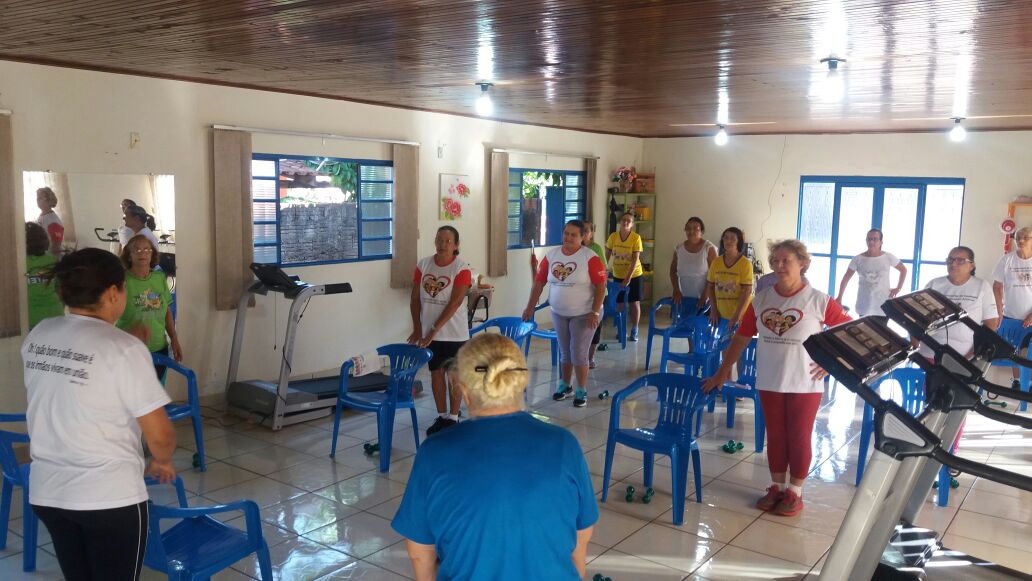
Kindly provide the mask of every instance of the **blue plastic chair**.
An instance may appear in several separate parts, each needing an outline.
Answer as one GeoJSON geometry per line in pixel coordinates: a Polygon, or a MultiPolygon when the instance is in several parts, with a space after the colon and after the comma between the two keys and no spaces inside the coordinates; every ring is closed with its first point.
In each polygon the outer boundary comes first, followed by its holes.
{"type": "Polygon", "coordinates": [[[673,325],[664,330],[660,366],[660,372],[665,374],[668,362],[682,363],[685,367],[685,373],[702,379],[714,375],[720,364],[721,353],[731,338],[726,320],[721,320],[717,325],[713,326],[705,315],[681,318],[677,325],[673,325]],[[688,339],[690,348],[688,352],[672,352],[670,348],[670,339],[688,339]]]}
{"type": "Polygon", "coordinates": [[[470,329],[471,336],[479,332],[484,331],[490,328],[497,328],[500,334],[511,339],[518,345],[523,345],[526,351],[529,347],[529,342],[532,332],[538,327],[534,321],[524,321],[519,317],[496,317],[488,320],[477,326],[470,329]]]}
{"type": "MultiPolygon", "coordinates": [[[[525,357],[529,357],[530,339],[535,337],[550,340],[551,360],[552,367],[558,366],[559,354],[557,332],[553,329],[545,329],[537,328],[535,323],[535,327],[530,333],[530,337],[524,342],[524,353],[525,357]]],[[[550,306],[547,300],[535,307],[535,313],[550,306]]]]}
{"type": "MultiPolygon", "coordinates": [[[[1017,349],[1026,335],[1032,334],[1032,327],[1026,328],[1022,326],[1022,321],[1013,319],[1003,319],[1000,324],[997,333],[1017,349]]],[[[1029,391],[1032,378],[1032,371],[1028,368],[1009,361],[998,361],[991,364],[1000,367],[1019,367],[1019,381],[1021,390],[1025,392],[1029,391]]],[[[1022,401],[1018,403],[1020,413],[1027,411],[1027,402],[1022,401]]]]}
{"type": "Polygon", "coordinates": [[[377,353],[382,356],[388,356],[390,361],[390,379],[385,391],[357,393],[348,391],[349,376],[354,364],[349,358],[341,367],[340,379],[334,423],[330,457],[335,457],[338,436],[342,411],[346,407],[363,411],[371,411],[377,414],[378,437],[380,460],[379,471],[385,473],[389,470],[395,414],[398,409],[410,409],[416,447],[419,447],[419,433],[417,416],[413,399],[413,385],[416,373],[431,359],[432,354],[429,350],[406,344],[390,344],[377,348],[377,353]]]}
{"type": "MultiPolygon", "coordinates": [[[[218,506],[188,508],[181,479],[177,476],[174,483],[180,507],[170,507],[149,503],[149,534],[144,560],[145,566],[168,575],[169,580],[207,580],[216,573],[229,567],[252,553],[256,554],[262,581],[273,580],[271,560],[267,543],[263,535],[258,505],[249,499],[218,506]],[[245,518],[246,532],[221,522],[211,516],[241,510],[245,518]],[[161,520],[178,519],[177,523],[161,533],[161,520]]],[[[149,485],[157,484],[153,479],[147,479],[149,485]]]]}
{"type": "MultiPolygon", "coordinates": [[[[0,430],[0,466],[3,474],[2,495],[0,499],[0,549],[5,549],[7,544],[11,504],[14,487],[20,487],[22,491],[23,517],[22,529],[23,543],[23,571],[31,572],[36,570],[36,554],[38,534],[38,519],[30,506],[29,497],[29,483],[30,463],[19,464],[14,449],[14,443],[29,443],[29,436],[23,433],[0,430]]],[[[0,414],[0,423],[26,422],[25,414],[0,414]]]]}
{"type": "Polygon", "coordinates": [[[757,339],[753,338],[743,352],[738,364],[738,376],[736,381],[725,383],[721,389],[722,396],[726,405],[726,425],[729,429],[734,427],[736,404],[736,398],[740,397],[752,399],[754,403],[754,413],[755,451],[758,453],[763,451],[765,440],[765,423],[759,396],[759,392],[756,388],[756,380],[757,366],[756,362],[757,348],[757,339]]]}
{"type": "Polygon", "coordinates": [[[645,363],[645,370],[649,371],[654,336],[661,335],[667,329],[678,324],[681,319],[687,316],[695,316],[701,314],[702,309],[697,308],[698,297],[683,297],[679,305],[674,304],[671,297],[663,297],[656,302],[649,314],[649,325],[645,363]],[[671,325],[667,327],[660,327],[656,325],[656,315],[663,308],[669,308],[671,316],[671,325]]]}
{"type": "Polygon", "coordinates": [[[183,403],[174,402],[164,407],[171,421],[175,421],[189,417],[191,419],[198,458],[198,467],[201,472],[206,471],[206,467],[202,429],[202,419],[200,411],[198,384],[195,372],[170,357],[157,353],[151,353],[154,364],[163,366],[184,376],[187,382],[188,394],[187,401],[183,403]]]}
{"type": "Polygon", "coordinates": [[[627,289],[623,288],[619,282],[615,281],[607,281],[607,293],[604,302],[604,307],[602,321],[600,325],[608,318],[612,318],[614,326],[618,335],[619,341],[624,350],[627,346],[627,302],[621,303],[617,301],[618,295],[622,294],[626,295],[627,289]]]}
{"type": "Polygon", "coordinates": [[[671,458],[673,509],[672,517],[674,525],[683,525],[684,519],[685,499],[687,495],[687,479],[689,456],[693,467],[696,502],[702,502],[701,455],[693,435],[693,418],[715,395],[705,396],[701,390],[701,382],[696,378],[679,374],[657,373],[644,375],[613,396],[607,441],[601,502],[607,502],[613,457],[618,443],[643,452],[644,474],[644,485],[651,488],[653,480],[654,457],[658,452],[671,458]],[[645,387],[655,387],[660,408],[656,425],[651,428],[620,429],[620,405],[628,396],[645,387]]]}

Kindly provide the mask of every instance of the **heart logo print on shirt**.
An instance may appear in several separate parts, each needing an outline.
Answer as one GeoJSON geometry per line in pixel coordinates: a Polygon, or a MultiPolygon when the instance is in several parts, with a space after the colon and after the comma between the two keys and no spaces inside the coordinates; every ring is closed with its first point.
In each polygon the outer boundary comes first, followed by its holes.
{"type": "Polygon", "coordinates": [[[560,281],[564,281],[576,270],[577,266],[576,262],[564,263],[559,262],[551,264],[551,275],[560,281]]]}
{"type": "Polygon", "coordinates": [[[446,276],[437,277],[430,274],[423,276],[422,283],[423,290],[433,298],[450,285],[451,279],[446,276]]]}
{"type": "Polygon", "coordinates": [[[782,311],[776,308],[769,308],[764,310],[760,317],[763,326],[779,336],[783,336],[786,332],[798,323],[803,317],[803,313],[798,309],[792,308],[782,311]]]}

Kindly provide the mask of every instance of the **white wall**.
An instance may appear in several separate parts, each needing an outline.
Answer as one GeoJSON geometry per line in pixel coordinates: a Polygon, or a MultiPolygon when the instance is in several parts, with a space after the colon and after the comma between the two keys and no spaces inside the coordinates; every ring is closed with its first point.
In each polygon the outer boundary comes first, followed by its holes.
{"type": "MultiPolygon", "coordinates": [[[[437,221],[438,177],[440,173],[469,174],[472,183],[481,185],[467,205],[469,217],[455,224],[462,234],[462,256],[482,271],[486,270],[487,208],[487,152],[494,147],[598,154],[600,173],[640,161],[642,140],[528,126],[290,95],[0,61],[0,107],[13,110],[15,172],[41,168],[72,173],[167,174],[175,175],[179,282],[179,325],[186,363],[197,371],[205,393],[223,389],[234,314],[213,310],[211,124],[225,124],[421,141],[420,166],[419,255],[431,254],[437,221]],[[140,144],[130,149],[130,131],[140,133],[140,144]],[[444,145],[442,158],[437,156],[438,145],[444,145]]],[[[299,373],[337,367],[343,358],[381,344],[404,339],[411,330],[406,291],[389,289],[389,262],[372,262],[292,269],[309,282],[349,281],[354,286],[354,294],[315,299],[306,313],[297,345],[295,368],[299,373]]],[[[284,328],[287,304],[264,298],[250,314],[242,376],[274,376],[279,358],[276,346],[284,328]]],[[[260,135],[254,141],[255,151],[320,155],[384,157],[384,146],[308,138],[260,135]]],[[[492,315],[520,313],[530,288],[526,251],[510,252],[510,276],[490,281],[498,286],[492,315]]],[[[24,406],[19,349],[21,338],[0,340],[0,395],[7,410],[24,406]]],[[[597,194],[596,210],[601,210],[604,195],[597,194]]],[[[597,191],[604,192],[606,181],[599,178],[597,191]]],[[[553,167],[551,156],[542,167],[553,167]]]]}
{"type": "MultiPolygon", "coordinates": [[[[766,260],[766,240],[795,237],[801,175],[897,176],[902,177],[955,177],[967,179],[960,241],[975,250],[980,275],[988,276],[1003,248],[999,225],[1006,213],[1008,202],[1020,195],[1032,195],[1032,131],[1010,132],[969,132],[967,141],[955,144],[942,134],[906,134],[733,136],[725,147],[717,147],[711,138],[645,139],[643,158],[645,167],[655,166],[658,196],[657,228],[657,296],[669,296],[671,283],[666,275],[674,246],[683,240],[683,225],[691,215],[701,216],[707,225],[706,237],[718,244],[721,231],[731,225],[742,227],[748,241],[756,243],[762,259],[766,260]]],[[[1032,211],[1018,211],[1019,226],[1032,225],[1032,211]]]]}

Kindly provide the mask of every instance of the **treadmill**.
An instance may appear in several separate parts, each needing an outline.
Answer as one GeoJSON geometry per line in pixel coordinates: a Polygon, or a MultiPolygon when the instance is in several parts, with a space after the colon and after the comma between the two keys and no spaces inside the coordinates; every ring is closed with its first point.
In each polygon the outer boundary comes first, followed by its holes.
{"type": "Polygon", "coordinates": [[[984,381],[984,371],[991,360],[1005,358],[1024,365],[1032,362],[1015,355],[1013,347],[989,329],[969,319],[963,311],[942,294],[929,290],[893,299],[882,307],[888,316],[935,351],[933,363],[916,353],[908,341],[892,332],[884,317],[865,317],[810,337],[804,344],[813,360],[874,408],[875,450],[819,577],[832,580],[961,579],[1030,579],[1026,574],[942,547],[935,532],[912,525],[925,502],[940,465],[1032,492],[1032,478],[959,457],[948,452],[969,410],[992,419],[1027,428],[1032,427],[1032,420],[985,406],[972,384],[1018,400],[1027,394],[984,381]],[[908,359],[926,371],[926,408],[916,419],[894,402],[883,400],[871,385],[878,378],[908,359]],[[975,331],[976,354],[972,361],[930,337],[928,332],[960,323],[975,331]]]}

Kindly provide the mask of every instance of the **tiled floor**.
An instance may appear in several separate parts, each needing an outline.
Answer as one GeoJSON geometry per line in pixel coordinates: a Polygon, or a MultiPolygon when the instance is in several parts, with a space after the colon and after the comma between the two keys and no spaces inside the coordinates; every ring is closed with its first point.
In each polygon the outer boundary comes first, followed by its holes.
{"type": "MultiPolygon", "coordinates": [[[[614,462],[611,500],[603,505],[589,550],[588,579],[600,572],[618,581],[637,580],[798,579],[817,574],[853,495],[861,405],[850,391],[833,383],[818,417],[813,472],[805,487],[806,511],[794,518],[782,518],[761,513],[752,506],[769,482],[765,455],[753,453],[753,412],[751,402],[740,402],[734,429],[726,429],[724,407],[704,416],[699,444],[702,451],[703,503],[690,494],[683,527],[672,525],[669,461],[658,459],[654,487],[658,491],[650,504],[624,502],[623,491],[630,484],[642,490],[641,456],[620,447],[614,462]],[[747,441],[746,449],[729,456],[719,446],[731,439],[747,441]]],[[[328,458],[332,420],[327,418],[273,432],[228,419],[206,421],[205,432],[208,472],[200,473],[189,467],[194,445],[188,423],[178,427],[181,450],[175,455],[193,507],[250,498],[260,505],[277,579],[404,579],[412,576],[403,541],[390,527],[411,468],[415,447],[408,413],[398,413],[391,469],[385,476],[377,471],[378,458],[364,455],[362,444],[375,438],[375,419],[369,415],[347,414],[335,462],[328,458]]],[[[1032,574],[1032,494],[964,475],[945,509],[928,503],[917,523],[945,533],[946,545],[1032,574]]],[[[602,389],[615,393],[643,372],[645,344],[643,340],[622,351],[618,345],[598,354],[599,367],[591,374],[589,407],[576,410],[569,401],[554,403],[550,397],[556,378],[549,364],[548,343],[535,341],[530,360],[532,371],[527,405],[541,419],[569,428],[581,442],[597,491],[601,490],[609,401],[594,398],[602,389]]],[[[974,417],[967,424],[961,455],[1032,475],[1032,436],[974,417]]],[[[0,579],[61,579],[49,537],[41,526],[37,573],[21,573],[21,498],[15,495],[8,548],[0,553],[0,579]]],[[[643,398],[627,402],[622,411],[625,426],[648,424],[655,418],[655,406],[643,398]]],[[[246,559],[215,579],[249,579],[258,575],[255,561],[246,559]]],[[[420,430],[426,429],[435,416],[432,400],[426,393],[418,399],[420,430]]],[[[171,501],[167,491],[153,490],[158,502],[171,501]]],[[[144,579],[163,578],[145,569],[144,579]]]]}

